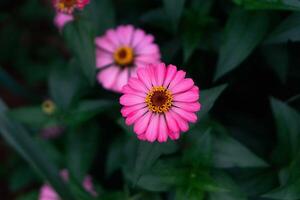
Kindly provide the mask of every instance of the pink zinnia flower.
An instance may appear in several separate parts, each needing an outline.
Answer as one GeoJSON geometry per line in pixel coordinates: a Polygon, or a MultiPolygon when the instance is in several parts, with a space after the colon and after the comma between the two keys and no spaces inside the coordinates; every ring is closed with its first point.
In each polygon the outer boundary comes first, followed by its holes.
{"type": "Polygon", "coordinates": [[[68,14],[60,12],[57,12],[54,19],[54,23],[56,27],[60,30],[62,30],[63,27],[68,23],[74,20],[74,18],[72,14],[68,14]]]}
{"type": "Polygon", "coordinates": [[[158,47],[154,42],[153,44],[154,38],[152,35],[146,34],[143,30],[139,29],[135,29],[132,25],[127,25],[123,26],[119,26],[116,30],[111,29],[107,31],[105,35],[101,37],[97,37],[95,40],[96,46],[96,66],[101,70],[98,74],[98,81],[102,84],[104,88],[112,90],[116,92],[121,92],[122,88],[127,82],[130,77],[136,75],[136,70],[137,66],[143,67],[150,63],[156,63],[160,62],[160,52],[158,47]]]}
{"type": "Polygon", "coordinates": [[[200,110],[199,95],[199,91],[198,87],[194,85],[194,81],[189,78],[185,78],[186,73],[180,69],[178,72],[176,67],[172,65],[166,66],[162,63],[152,65],[152,64],[145,68],[139,68],[137,72],[137,77],[130,78],[128,84],[124,86],[122,90],[123,94],[120,99],[120,103],[124,106],[121,110],[122,115],[126,118],[126,124],[130,125],[134,124],[134,131],[141,140],[165,142],[169,136],[172,140],[179,139],[180,133],[189,130],[188,122],[196,123],[197,117],[196,112],[200,110]]]}
{"type": "Polygon", "coordinates": [[[82,10],[90,1],[91,0],[52,0],[54,6],[58,12],[62,12],[68,14],[72,14],[75,8],[76,9],[82,10]]]}
{"type": "MultiPolygon", "coordinates": [[[[39,200],[61,200],[61,198],[59,196],[51,186],[47,184],[46,184],[41,188],[39,196],[39,200]]],[[[92,178],[90,176],[86,176],[83,182],[83,185],[84,189],[92,195],[95,196],[97,196],[97,194],[94,189],[93,186],[92,182],[92,178]]],[[[69,177],[68,172],[67,170],[62,170],[61,173],[62,178],[66,181],[68,181],[69,177]]]]}

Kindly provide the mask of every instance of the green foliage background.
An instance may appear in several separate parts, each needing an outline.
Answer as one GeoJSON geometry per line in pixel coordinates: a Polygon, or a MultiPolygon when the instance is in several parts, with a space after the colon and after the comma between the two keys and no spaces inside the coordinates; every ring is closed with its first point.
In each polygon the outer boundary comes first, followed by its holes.
{"type": "Polygon", "coordinates": [[[266,200],[270,199],[293,200],[300,199],[300,63],[299,59],[300,23],[300,0],[154,0],[150,1],[128,0],[94,0],[81,12],[76,13],[76,20],[68,25],[60,32],[53,25],[54,12],[49,1],[25,0],[1,0],[0,5],[0,110],[0,187],[1,199],[36,200],[42,183],[49,182],[64,200],[117,200],[121,199],[136,200],[174,200],[266,200]],[[96,36],[101,35],[109,28],[113,28],[120,24],[132,24],[154,35],[162,53],[162,60],[168,64],[174,64],[185,70],[201,88],[200,99],[202,106],[197,123],[177,141],[170,141],[163,144],[138,141],[132,130],[125,126],[120,114],[119,95],[106,91],[96,83],[95,57],[93,40],[96,36]],[[91,175],[99,196],[95,198],[86,193],[80,186],[86,174],[91,175]],[[55,126],[63,127],[63,133],[58,139],[46,140],[41,137],[41,130],[55,126]],[[45,98],[53,100],[57,107],[56,112],[51,115],[45,114],[40,107],[45,98]],[[71,177],[69,183],[64,183],[59,176],[59,169],[68,169],[71,177]]]}

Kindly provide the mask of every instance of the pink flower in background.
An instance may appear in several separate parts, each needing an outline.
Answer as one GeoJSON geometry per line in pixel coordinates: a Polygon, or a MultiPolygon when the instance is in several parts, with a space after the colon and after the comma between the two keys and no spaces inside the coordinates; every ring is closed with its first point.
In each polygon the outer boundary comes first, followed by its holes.
{"type": "Polygon", "coordinates": [[[89,0],[52,0],[53,4],[57,11],[58,12],[60,12],[68,14],[72,14],[75,9],[83,10],[82,9],[91,1],[89,0]]]}
{"type": "Polygon", "coordinates": [[[147,34],[142,30],[140,29],[136,29],[131,25],[123,25],[118,27],[115,30],[111,29],[107,31],[105,35],[101,37],[97,37],[95,40],[96,46],[96,65],[100,70],[97,78],[104,88],[117,92],[121,92],[123,86],[128,83],[128,79],[132,76],[136,76],[136,72],[137,66],[141,67],[145,67],[148,63],[156,63],[160,62],[160,54],[159,47],[153,42],[155,38],[151,35],[147,34]]]}
{"type": "Polygon", "coordinates": [[[137,77],[133,77],[129,79],[128,84],[124,86],[122,90],[123,94],[120,99],[120,103],[124,106],[121,110],[122,116],[126,118],[126,125],[134,125],[134,131],[137,135],[139,139],[153,142],[157,140],[160,142],[166,142],[169,136],[172,140],[179,139],[180,133],[189,130],[188,122],[196,123],[197,119],[196,111],[199,111],[201,106],[199,102],[199,91],[198,87],[194,85],[194,81],[189,78],[185,78],[186,73],[180,69],[178,72],[176,67],[172,65],[166,66],[162,63],[160,64],[151,64],[145,68],[139,68],[137,72],[137,77]]]}
{"type": "MultiPolygon", "coordinates": [[[[55,191],[50,185],[46,184],[41,188],[39,196],[39,200],[61,200],[61,199],[55,191]]],[[[90,176],[86,176],[83,182],[83,185],[84,189],[92,195],[95,196],[97,196],[97,194],[94,189],[93,187],[92,180],[90,176]]],[[[64,181],[68,181],[69,177],[68,172],[67,170],[62,170],[61,173],[61,175],[64,180],[64,181]]]]}
{"type": "Polygon", "coordinates": [[[68,14],[60,12],[57,12],[54,19],[54,23],[56,27],[60,30],[62,30],[63,27],[68,23],[74,20],[74,18],[72,14],[68,14]]]}
{"type": "Polygon", "coordinates": [[[58,137],[64,132],[64,128],[62,126],[58,125],[52,125],[44,127],[41,131],[41,136],[45,139],[54,139],[58,137]]]}

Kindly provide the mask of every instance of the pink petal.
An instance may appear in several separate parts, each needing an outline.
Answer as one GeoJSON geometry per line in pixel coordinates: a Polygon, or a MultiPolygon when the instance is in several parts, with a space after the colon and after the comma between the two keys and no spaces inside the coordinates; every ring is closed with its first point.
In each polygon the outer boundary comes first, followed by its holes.
{"type": "Polygon", "coordinates": [[[121,96],[120,100],[120,104],[126,106],[132,106],[138,104],[144,103],[145,101],[145,99],[141,97],[135,95],[129,94],[125,94],[121,96]]]}
{"type": "MultiPolygon", "coordinates": [[[[171,110],[169,112],[175,120],[176,121],[178,126],[182,132],[185,132],[189,129],[187,121],[182,118],[176,113],[171,110]]],[[[175,130],[174,132],[176,132],[175,130]]]]}
{"type": "Polygon", "coordinates": [[[67,14],[61,12],[57,12],[54,19],[54,23],[60,31],[61,30],[62,30],[63,27],[68,23],[74,20],[74,19],[73,15],[67,14]]]}
{"type": "Polygon", "coordinates": [[[200,110],[201,106],[199,102],[190,103],[180,102],[173,102],[173,105],[180,108],[190,112],[196,112],[200,110]]]}
{"type": "Polygon", "coordinates": [[[195,113],[189,112],[179,108],[173,107],[172,110],[177,113],[180,117],[187,121],[194,123],[197,121],[197,115],[195,113]]]}
{"type": "Polygon", "coordinates": [[[177,84],[175,86],[174,84],[172,88],[170,84],[169,90],[171,90],[172,94],[174,94],[184,92],[190,89],[194,86],[194,81],[192,79],[188,78],[184,79],[177,84]]]}
{"type": "Polygon", "coordinates": [[[125,121],[125,122],[127,125],[131,125],[137,121],[135,120],[137,120],[145,114],[146,114],[147,111],[148,113],[148,108],[143,108],[137,111],[135,111],[129,114],[125,121]]]}
{"type": "Polygon", "coordinates": [[[177,71],[177,70],[176,66],[172,65],[168,65],[165,78],[163,85],[164,87],[168,87],[170,83],[173,79],[173,78],[175,75],[177,71]]]}
{"type": "Polygon", "coordinates": [[[144,39],[139,42],[141,43],[138,43],[136,47],[135,46],[136,52],[141,52],[143,48],[144,48],[146,47],[154,41],[154,37],[152,35],[148,34],[144,37],[144,39]]]}
{"type": "Polygon", "coordinates": [[[138,104],[131,106],[124,106],[121,110],[122,116],[125,117],[126,117],[133,112],[144,108],[147,106],[144,102],[144,104],[138,104]]]}
{"type": "Polygon", "coordinates": [[[166,142],[168,137],[168,130],[164,115],[159,115],[159,122],[158,137],[158,141],[161,142],[166,142]]]}
{"type": "Polygon", "coordinates": [[[170,132],[168,133],[169,137],[173,140],[175,140],[179,139],[180,134],[181,133],[177,132],[172,133],[174,132],[170,132]]]}
{"type": "Polygon", "coordinates": [[[41,189],[39,197],[39,200],[59,200],[60,198],[56,192],[54,191],[52,187],[48,185],[44,185],[41,189]]]}
{"type": "Polygon", "coordinates": [[[184,71],[180,70],[180,72],[179,70],[171,81],[168,88],[170,88],[177,87],[178,83],[183,80],[186,74],[184,71]]]}
{"type": "Polygon", "coordinates": [[[129,86],[135,90],[142,92],[146,94],[148,90],[146,86],[145,86],[143,82],[142,82],[137,78],[133,78],[135,77],[131,78],[130,77],[128,84],[129,86]]]}
{"type": "Polygon", "coordinates": [[[183,93],[181,93],[173,95],[173,101],[186,102],[194,102],[198,101],[199,97],[199,90],[194,86],[193,88],[183,93]]]}
{"type": "Polygon", "coordinates": [[[132,46],[135,48],[144,38],[146,35],[144,31],[140,29],[136,29],[133,34],[132,46]]]}
{"type": "Polygon", "coordinates": [[[148,72],[146,68],[139,68],[137,71],[137,75],[140,81],[144,83],[144,84],[147,88],[148,90],[152,88],[152,87],[149,71],[148,72]]]}
{"type": "Polygon", "coordinates": [[[152,86],[158,86],[157,81],[157,77],[156,68],[153,64],[149,64],[148,67],[145,68],[147,72],[149,77],[150,77],[151,85],[152,86]]]}
{"type": "Polygon", "coordinates": [[[123,36],[123,38],[124,44],[129,45],[130,45],[133,34],[134,29],[132,25],[128,25],[124,27],[123,36]]]}
{"type": "Polygon", "coordinates": [[[98,77],[97,78],[100,83],[101,83],[104,88],[108,89],[112,89],[113,85],[116,80],[118,73],[119,75],[120,69],[120,68],[116,66],[111,66],[107,68],[102,70],[98,73],[98,77]]]}
{"type": "Polygon", "coordinates": [[[129,76],[128,72],[128,68],[126,68],[122,70],[121,71],[116,80],[114,84],[114,90],[118,92],[121,92],[124,85],[126,85],[128,81],[128,76],[129,76]]]}
{"type": "Polygon", "coordinates": [[[146,97],[146,93],[139,91],[135,90],[128,85],[126,85],[122,88],[122,92],[127,94],[131,94],[145,98],[146,97]]]}
{"type": "Polygon", "coordinates": [[[157,84],[160,86],[162,86],[165,78],[166,72],[166,67],[164,63],[160,63],[159,65],[158,63],[157,70],[157,84]]]}
{"type": "Polygon", "coordinates": [[[115,30],[111,29],[110,29],[107,31],[106,32],[105,36],[109,39],[112,44],[114,44],[115,47],[119,47],[120,46],[120,42],[117,34],[115,30]]]}
{"type": "Polygon", "coordinates": [[[139,119],[138,119],[134,125],[134,132],[139,135],[145,133],[146,129],[147,130],[149,123],[150,120],[152,115],[152,112],[148,112],[139,119]]]}
{"type": "Polygon", "coordinates": [[[116,48],[115,47],[113,43],[106,37],[97,37],[95,40],[96,45],[100,48],[102,48],[102,49],[112,53],[114,52],[116,48]]]}
{"type": "Polygon", "coordinates": [[[143,55],[137,55],[135,58],[135,62],[138,64],[143,64],[143,65],[151,63],[149,64],[155,64],[160,62],[160,54],[158,53],[155,54],[143,55]]]}
{"type": "Polygon", "coordinates": [[[87,176],[84,178],[83,185],[84,189],[88,192],[93,196],[96,197],[97,195],[97,194],[94,188],[91,176],[87,176]]]}
{"type": "Polygon", "coordinates": [[[108,53],[102,50],[98,49],[96,49],[96,66],[97,68],[101,68],[105,66],[107,66],[114,63],[113,57],[112,54],[108,54],[108,53]]]}
{"type": "Polygon", "coordinates": [[[173,116],[170,112],[166,112],[165,114],[166,120],[167,125],[169,130],[172,132],[179,132],[180,129],[179,128],[176,121],[173,116]]]}
{"type": "Polygon", "coordinates": [[[159,52],[159,48],[156,44],[150,43],[148,45],[144,45],[143,48],[140,48],[136,50],[136,54],[139,55],[151,54],[155,54],[159,52]]]}
{"type": "Polygon", "coordinates": [[[158,133],[158,126],[159,114],[153,114],[150,120],[150,122],[145,134],[147,139],[149,142],[153,142],[157,139],[158,133]]]}
{"type": "Polygon", "coordinates": [[[138,139],[144,141],[146,140],[146,138],[145,134],[140,134],[139,136],[138,134],[138,139]]]}

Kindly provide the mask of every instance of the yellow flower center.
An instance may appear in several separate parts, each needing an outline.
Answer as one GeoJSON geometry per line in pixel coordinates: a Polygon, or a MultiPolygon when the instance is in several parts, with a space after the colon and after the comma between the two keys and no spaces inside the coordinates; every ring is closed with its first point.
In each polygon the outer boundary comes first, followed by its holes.
{"type": "Polygon", "coordinates": [[[75,8],[77,4],[77,0],[58,0],[57,4],[56,5],[57,9],[62,12],[68,12],[68,13],[72,12],[74,8],[75,8]]]}
{"type": "Polygon", "coordinates": [[[115,51],[114,56],[114,60],[117,64],[121,66],[125,66],[133,64],[134,57],[134,53],[132,48],[125,46],[119,48],[115,51]]]}
{"type": "Polygon", "coordinates": [[[168,111],[171,107],[173,98],[171,92],[162,86],[154,86],[147,95],[145,99],[145,101],[150,111],[154,112],[155,113],[163,113],[168,111]]]}
{"type": "Polygon", "coordinates": [[[56,108],[56,107],[53,101],[49,100],[47,100],[42,103],[42,108],[43,112],[49,115],[53,114],[55,112],[56,108]]]}

